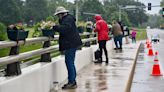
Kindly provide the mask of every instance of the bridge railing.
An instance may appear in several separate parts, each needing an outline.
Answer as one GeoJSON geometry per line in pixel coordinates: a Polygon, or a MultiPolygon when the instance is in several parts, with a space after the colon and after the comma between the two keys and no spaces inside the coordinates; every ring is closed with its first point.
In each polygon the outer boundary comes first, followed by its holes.
{"type": "MultiPolygon", "coordinates": [[[[57,41],[59,39],[59,35],[55,35],[54,38],[48,37],[41,37],[33,38],[29,38],[25,41],[17,41],[19,42],[11,41],[0,41],[0,46],[1,50],[3,48],[11,48],[9,55],[10,56],[1,57],[0,60],[0,66],[6,65],[5,74],[6,76],[10,76],[17,75],[21,74],[20,61],[31,58],[32,57],[37,55],[41,55],[40,62],[51,62],[51,55],[50,57],[51,52],[56,51],[58,51],[59,47],[58,43],[57,45],[52,45],[51,47],[51,41],[57,41]],[[41,43],[39,42],[43,42],[43,48],[38,49],[22,53],[19,53],[19,48],[21,45],[37,43],[41,43]]],[[[85,46],[89,47],[91,45],[91,41],[94,44],[96,44],[97,37],[94,36],[97,34],[91,33],[83,33],[85,34],[80,34],[80,36],[87,36],[87,38],[83,39],[82,40],[82,41],[84,45],[85,46]],[[92,34],[92,38],[91,36],[92,34]]]]}

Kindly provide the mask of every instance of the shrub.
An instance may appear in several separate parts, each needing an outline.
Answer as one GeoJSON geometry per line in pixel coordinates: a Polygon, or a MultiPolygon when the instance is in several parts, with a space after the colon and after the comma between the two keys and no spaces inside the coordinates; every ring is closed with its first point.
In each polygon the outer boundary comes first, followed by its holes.
{"type": "Polygon", "coordinates": [[[6,40],[7,38],[6,26],[2,23],[0,23],[0,41],[6,40]]]}

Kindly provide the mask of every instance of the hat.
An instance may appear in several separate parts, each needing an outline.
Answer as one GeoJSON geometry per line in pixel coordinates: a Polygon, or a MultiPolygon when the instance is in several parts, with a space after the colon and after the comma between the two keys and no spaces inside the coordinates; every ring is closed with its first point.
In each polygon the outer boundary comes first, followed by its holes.
{"type": "Polygon", "coordinates": [[[55,12],[54,15],[56,15],[62,13],[68,13],[69,11],[64,8],[65,7],[60,6],[58,7],[57,7],[55,12]]]}

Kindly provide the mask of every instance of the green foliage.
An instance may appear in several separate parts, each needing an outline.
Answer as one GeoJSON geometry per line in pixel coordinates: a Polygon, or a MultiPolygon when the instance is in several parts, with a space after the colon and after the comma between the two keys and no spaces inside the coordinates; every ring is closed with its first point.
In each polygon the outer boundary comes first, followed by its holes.
{"type": "Polygon", "coordinates": [[[0,17],[1,15],[0,20],[1,22],[7,25],[17,23],[15,22],[19,22],[23,19],[21,17],[21,12],[20,8],[15,0],[0,0],[0,17]]]}
{"type": "MultiPolygon", "coordinates": [[[[85,1],[81,7],[80,11],[85,12],[93,13],[100,14],[104,14],[104,10],[103,5],[98,1],[100,0],[89,0],[85,1]]],[[[93,16],[87,15],[83,15],[81,16],[82,20],[93,19],[93,16]]]]}
{"type": "Polygon", "coordinates": [[[37,37],[41,36],[41,30],[37,28],[40,28],[41,26],[42,25],[38,22],[34,27],[34,32],[32,36],[33,37],[37,37]]]}
{"type": "MultiPolygon", "coordinates": [[[[0,0],[0,21],[5,24],[7,25],[12,24],[14,24],[18,22],[26,22],[27,24],[31,22],[28,21],[32,20],[32,24],[34,24],[41,21],[46,19],[50,20],[54,19],[51,17],[55,12],[56,7],[61,6],[63,6],[70,11],[71,15],[72,14],[76,7],[76,4],[74,3],[67,2],[67,0],[24,0],[26,1],[18,0],[0,0]]],[[[100,0],[78,0],[79,16],[80,21],[93,20],[94,22],[93,15],[90,15],[82,14],[82,12],[94,13],[101,14],[104,20],[105,20],[109,23],[111,23],[113,19],[117,19],[118,21],[119,13],[119,6],[126,7],[124,6],[130,5],[143,6],[145,5],[141,3],[134,0],[101,0],[101,3],[100,0]]],[[[123,21],[126,25],[130,25],[135,26],[141,25],[146,22],[147,22],[148,16],[146,15],[144,10],[140,8],[136,9],[138,10],[122,10],[122,14],[121,12],[122,18],[122,23],[123,21]]],[[[163,5],[162,1],[161,4],[162,5],[163,5]]]]}
{"type": "Polygon", "coordinates": [[[54,17],[52,16],[48,16],[46,19],[46,21],[54,21],[54,17]]]}
{"type": "Polygon", "coordinates": [[[164,24],[164,20],[162,16],[160,15],[149,15],[149,19],[147,25],[151,27],[152,28],[159,28],[161,24],[164,24]]]}
{"type": "Polygon", "coordinates": [[[28,22],[31,20],[35,21],[33,22],[38,22],[44,19],[47,19],[45,18],[49,15],[48,6],[47,0],[26,0],[25,9],[25,14],[26,18],[25,16],[25,21],[28,22]]]}
{"type": "Polygon", "coordinates": [[[8,39],[7,38],[6,28],[4,24],[0,23],[0,41],[8,39]]]}
{"type": "Polygon", "coordinates": [[[160,2],[160,6],[163,7],[164,5],[164,0],[163,0],[160,2]]]}

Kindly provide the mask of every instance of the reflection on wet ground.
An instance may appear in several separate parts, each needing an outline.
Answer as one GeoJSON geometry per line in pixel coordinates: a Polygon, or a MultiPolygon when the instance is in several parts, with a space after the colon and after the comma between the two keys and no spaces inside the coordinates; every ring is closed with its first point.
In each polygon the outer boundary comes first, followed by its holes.
{"type": "Polygon", "coordinates": [[[125,85],[128,79],[129,74],[131,66],[132,66],[135,56],[137,45],[130,47],[124,47],[127,49],[122,49],[124,50],[120,52],[114,51],[115,50],[109,52],[109,63],[107,66],[104,62],[101,64],[96,64],[92,63],[82,69],[79,73],[77,77],[77,81],[78,87],[77,89],[67,90],[62,90],[58,92],[124,92],[125,88],[126,85],[125,85]],[[111,54],[112,52],[112,56],[111,54]]]}
{"type": "Polygon", "coordinates": [[[153,57],[147,56],[147,52],[149,51],[145,48],[144,49],[144,44],[142,44],[142,46],[139,52],[138,59],[137,57],[137,62],[135,70],[135,72],[132,85],[131,90],[130,92],[164,92],[164,80],[163,76],[151,76],[152,69],[153,63],[154,65],[153,57]]]}

